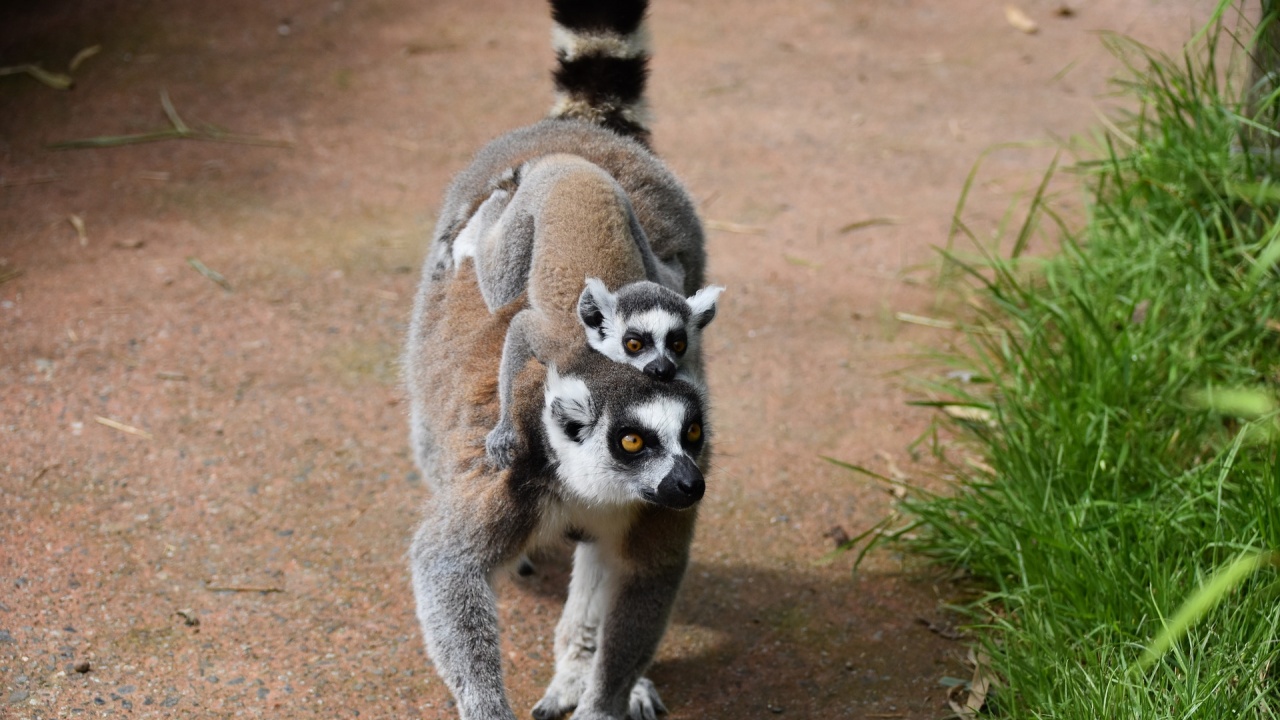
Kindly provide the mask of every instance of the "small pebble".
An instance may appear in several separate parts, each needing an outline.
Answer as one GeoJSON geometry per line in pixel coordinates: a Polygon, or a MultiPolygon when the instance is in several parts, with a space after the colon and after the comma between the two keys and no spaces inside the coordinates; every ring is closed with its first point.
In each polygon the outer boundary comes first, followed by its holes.
{"type": "Polygon", "coordinates": [[[83,674],[90,672],[91,668],[91,664],[87,661],[80,661],[74,665],[74,671],[78,673],[83,674]]]}

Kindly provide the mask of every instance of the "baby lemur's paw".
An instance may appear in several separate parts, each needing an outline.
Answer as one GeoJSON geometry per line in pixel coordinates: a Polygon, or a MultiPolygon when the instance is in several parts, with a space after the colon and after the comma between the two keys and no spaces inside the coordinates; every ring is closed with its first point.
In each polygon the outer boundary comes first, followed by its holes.
{"type": "Polygon", "coordinates": [[[514,428],[510,423],[501,422],[487,434],[485,442],[486,454],[489,462],[498,469],[505,469],[513,463],[519,444],[518,438],[514,428]]]}
{"type": "Polygon", "coordinates": [[[632,688],[629,701],[628,720],[656,720],[658,715],[667,714],[668,710],[662,702],[652,681],[642,676],[632,688]]]}

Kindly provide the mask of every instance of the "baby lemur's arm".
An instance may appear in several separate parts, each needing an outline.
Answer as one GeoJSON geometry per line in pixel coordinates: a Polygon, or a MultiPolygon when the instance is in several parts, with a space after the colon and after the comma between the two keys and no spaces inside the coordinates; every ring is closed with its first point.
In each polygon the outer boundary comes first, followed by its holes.
{"type": "Polygon", "coordinates": [[[499,468],[506,468],[512,463],[519,441],[511,412],[514,382],[516,377],[525,366],[530,357],[535,357],[545,364],[547,358],[539,356],[539,341],[546,336],[545,328],[540,327],[539,317],[534,309],[525,309],[515,315],[509,326],[505,337],[499,372],[498,390],[500,406],[498,423],[486,436],[486,453],[491,463],[499,468]]]}

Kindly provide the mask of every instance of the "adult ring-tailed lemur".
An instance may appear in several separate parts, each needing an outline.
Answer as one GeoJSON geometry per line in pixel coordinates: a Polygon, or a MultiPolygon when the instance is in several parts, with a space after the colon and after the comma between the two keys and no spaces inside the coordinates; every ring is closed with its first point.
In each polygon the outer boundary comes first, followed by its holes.
{"type": "Polygon", "coordinates": [[[705,258],[703,232],[688,193],[648,148],[643,95],[648,54],[643,26],[646,0],[551,0],[558,100],[548,119],[504,135],[483,148],[447,190],[415,303],[404,355],[413,455],[433,491],[410,551],[418,616],[434,666],[452,691],[463,720],[513,719],[503,682],[493,577],[538,543],[577,542],[568,599],[555,635],[555,677],[532,713],[540,720],[573,713],[577,720],[651,718],[665,710],[652,683],[643,677],[667,624],[685,569],[710,455],[710,432],[698,344],[686,338],[690,326],[700,330],[714,313],[718,288],[702,290],[705,258]],[[624,334],[637,328],[675,354],[643,361],[613,351],[614,339],[628,352],[643,349],[624,334]],[[682,316],[685,326],[629,313],[628,287],[655,309],[682,316]],[[505,423],[509,435],[491,460],[485,440],[505,423]],[[687,304],[684,311],[666,301],[673,297],[687,304]]]}

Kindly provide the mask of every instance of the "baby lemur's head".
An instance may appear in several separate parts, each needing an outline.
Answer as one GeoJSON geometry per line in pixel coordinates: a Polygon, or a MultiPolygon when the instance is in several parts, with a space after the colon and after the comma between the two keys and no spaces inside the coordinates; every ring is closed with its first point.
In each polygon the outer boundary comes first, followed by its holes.
{"type": "Polygon", "coordinates": [[[588,278],[578,303],[578,314],[592,348],[614,361],[629,364],[660,380],[667,381],[676,378],[678,372],[685,369],[684,357],[699,346],[702,331],[715,316],[717,300],[724,287],[707,285],[689,299],[661,285],[648,281],[629,283],[613,294],[598,278],[588,278]]]}

